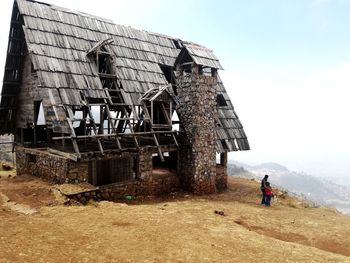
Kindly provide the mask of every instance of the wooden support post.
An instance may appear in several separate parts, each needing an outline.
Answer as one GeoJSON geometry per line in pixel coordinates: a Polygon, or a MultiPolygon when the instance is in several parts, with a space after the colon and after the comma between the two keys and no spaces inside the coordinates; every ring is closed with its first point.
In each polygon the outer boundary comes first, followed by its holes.
{"type": "Polygon", "coordinates": [[[74,120],[74,115],[72,109],[70,107],[66,107],[66,110],[69,117],[65,118],[67,119],[67,122],[71,132],[71,139],[74,150],[76,154],[80,157],[80,153],[78,145],[76,141],[76,136],[72,121],[73,118],[74,120]]]}
{"type": "Polygon", "coordinates": [[[98,131],[99,134],[103,134],[104,132],[104,124],[103,126],[104,122],[104,108],[101,104],[100,109],[100,125],[98,131]]]}
{"type": "Polygon", "coordinates": [[[40,103],[42,102],[34,101],[34,131],[33,129],[34,133],[34,137],[33,135],[34,142],[34,146],[37,146],[37,126],[38,116],[40,108],[40,103]],[[39,105],[39,109],[38,107],[39,105]]]}
{"type": "Polygon", "coordinates": [[[169,125],[171,125],[171,119],[167,111],[163,102],[161,102],[161,108],[166,120],[169,125]]]}
{"type": "Polygon", "coordinates": [[[21,135],[21,144],[23,147],[24,143],[24,129],[22,128],[20,129],[21,135]]]}
{"type": "Polygon", "coordinates": [[[97,184],[97,160],[92,160],[91,163],[91,172],[92,180],[92,184],[96,186],[97,184]]]}
{"type": "Polygon", "coordinates": [[[227,164],[227,151],[226,151],[222,153],[220,153],[220,165],[226,166],[227,164]]]}
{"type": "MultiPolygon", "coordinates": [[[[62,151],[65,151],[65,139],[64,137],[62,141],[62,151]]],[[[62,137],[63,137],[63,133],[62,132],[62,137]]]]}
{"type": "Polygon", "coordinates": [[[34,137],[33,135],[34,139],[33,137],[34,141],[34,146],[37,146],[37,126],[34,122],[34,137]]]}
{"type": "Polygon", "coordinates": [[[80,157],[80,153],[78,145],[76,141],[76,135],[70,118],[68,116],[67,121],[70,128],[72,137],[71,139],[74,150],[79,157],[80,157]]]}
{"type": "MultiPolygon", "coordinates": [[[[125,115],[125,117],[126,115],[128,119],[127,122],[129,125],[130,133],[134,134],[134,132],[130,119],[130,117],[126,109],[124,108],[126,107],[122,107],[125,115]]],[[[136,137],[134,135],[133,137],[134,141],[137,148],[139,148],[139,145],[136,137]]]]}
{"type": "MultiPolygon", "coordinates": [[[[86,109],[87,108],[83,107],[82,111],[84,122],[83,124],[84,136],[87,135],[87,129],[86,131],[87,127],[86,122],[87,114],[86,109]]],[[[85,148],[86,146],[87,140],[85,138],[84,143],[85,148]]]]}
{"type": "Polygon", "coordinates": [[[164,159],[164,157],[161,151],[160,146],[157,139],[156,134],[153,134],[153,137],[158,150],[158,154],[162,162],[166,161],[164,159]]]}
{"type": "MultiPolygon", "coordinates": [[[[91,111],[89,104],[88,107],[87,107],[90,120],[91,125],[92,124],[95,135],[99,134],[98,133],[96,125],[94,120],[93,115],[91,111]]],[[[97,142],[99,147],[99,149],[102,155],[104,154],[104,151],[99,137],[96,137],[97,142]]]]}
{"type": "MultiPolygon", "coordinates": [[[[113,125],[112,121],[112,117],[110,112],[108,104],[105,105],[106,109],[108,121],[108,124],[111,125],[112,129],[112,133],[116,133],[115,128],[113,125]]],[[[118,149],[122,149],[118,136],[117,134],[116,136],[116,140],[118,149]]],[[[108,133],[109,135],[109,132],[108,133]]]]}
{"type": "Polygon", "coordinates": [[[171,133],[171,135],[176,146],[179,147],[179,145],[176,138],[174,133],[171,133]]]}

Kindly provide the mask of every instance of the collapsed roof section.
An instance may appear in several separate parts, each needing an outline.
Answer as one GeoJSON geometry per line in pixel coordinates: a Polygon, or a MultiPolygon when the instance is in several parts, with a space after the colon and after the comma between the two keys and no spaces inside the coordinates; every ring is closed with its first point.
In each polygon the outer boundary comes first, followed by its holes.
{"type": "Polygon", "coordinates": [[[183,43],[183,47],[180,53],[176,59],[175,62],[175,67],[180,61],[183,62],[188,62],[192,61],[199,65],[210,68],[219,69],[223,69],[218,59],[214,54],[213,51],[202,46],[193,43],[189,43],[185,42],[187,43],[183,43]]]}
{"type": "MultiPolygon", "coordinates": [[[[11,73],[5,74],[0,109],[0,133],[15,133],[16,127],[27,124],[16,124],[16,111],[19,107],[17,97],[21,80],[20,74],[22,65],[14,59],[21,56],[28,51],[33,68],[37,75],[38,87],[45,115],[45,121],[48,126],[62,133],[69,133],[70,130],[66,121],[67,117],[66,107],[86,106],[86,99],[108,101],[111,97],[105,87],[105,79],[112,77],[107,74],[103,74],[91,57],[94,52],[102,47],[107,47],[99,52],[102,57],[105,53],[109,56],[113,55],[113,81],[121,91],[123,103],[131,109],[136,106],[142,106],[142,97],[147,91],[171,84],[177,84],[173,73],[175,62],[183,46],[193,61],[198,64],[218,69],[223,69],[212,51],[202,46],[166,36],[139,30],[133,28],[115,24],[109,20],[47,4],[26,0],[15,0],[10,33],[8,54],[5,68],[11,73]],[[12,88],[16,81],[17,89],[12,88]]],[[[218,96],[224,97],[225,103],[217,105],[218,114],[217,125],[217,152],[241,150],[249,150],[249,145],[241,123],[236,114],[222,82],[218,81],[218,96]]]]}

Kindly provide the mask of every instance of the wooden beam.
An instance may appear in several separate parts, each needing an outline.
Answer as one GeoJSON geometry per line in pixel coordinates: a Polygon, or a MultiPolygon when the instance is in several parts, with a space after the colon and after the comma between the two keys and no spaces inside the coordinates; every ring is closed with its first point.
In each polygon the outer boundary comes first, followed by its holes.
{"type": "MultiPolygon", "coordinates": [[[[109,107],[106,103],[106,109],[108,120],[108,122],[112,129],[112,133],[115,133],[116,132],[115,127],[113,124],[112,117],[111,119],[111,114],[109,108],[109,107]]],[[[117,144],[118,149],[122,149],[118,136],[115,136],[117,144]]]]}
{"type": "Polygon", "coordinates": [[[79,155],[75,155],[73,154],[60,151],[56,150],[57,149],[47,148],[48,152],[54,154],[58,155],[71,160],[75,162],[77,162],[79,155]]]}
{"type": "MultiPolygon", "coordinates": [[[[128,121],[127,119],[127,123],[129,124],[129,128],[131,133],[134,134],[134,132],[133,127],[130,120],[130,117],[128,121]]],[[[134,141],[137,148],[139,148],[139,144],[136,137],[134,135],[133,139],[134,137],[134,141]]],[[[129,115],[126,109],[125,108],[124,106],[123,109],[125,116],[128,116],[129,118],[129,115]]]]}
{"type": "Polygon", "coordinates": [[[116,75],[109,74],[103,73],[99,73],[98,76],[99,74],[99,78],[106,79],[118,79],[116,75]]]}
{"type": "Polygon", "coordinates": [[[166,110],[165,106],[163,102],[159,103],[161,104],[161,108],[166,119],[168,124],[171,125],[171,119],[167,111],[166,110]]]}
{"type": "Polygon", "coordinates": [[[67,120],[69,127],[70,127],[72,136],[71,139],[74,150],[76,153],[76,154],[80,155],[80,153],[78,145],[75,139],[76,135],[71,121],[69,117],[68,116],[67,120]]]}
{"type": "MultiPolygon", "coordinates": [[[[176,131],[151,131],[147,132],[143,132],[125,133],[119,133],[105,134],[87,135],[81,135],[75,136],[76,139],[93,138],[116,137],[114,136],[125,137],[130,137],[140,135],[144,135],[163,134],[167,134],[176,133],[176,131]]],[[[61,136],[57,137],[52,137],[52,140],[56,140],[71,139],[72,136],[61,136]]]]}
{"type": "MultiPolygon", "coordinates": [[[[98,133],[96,125],[94,120],[93,115],[91,111],[89,104],[87,108],[88,109],[88,113],[90,118],[90,123],[92,123],[93,128],[95,135],[98,135],[98,133]]],[[[96,137],[99,148],[102,155],[104,155],[104,153],[102,145],[99,137],[96,137]]]]}

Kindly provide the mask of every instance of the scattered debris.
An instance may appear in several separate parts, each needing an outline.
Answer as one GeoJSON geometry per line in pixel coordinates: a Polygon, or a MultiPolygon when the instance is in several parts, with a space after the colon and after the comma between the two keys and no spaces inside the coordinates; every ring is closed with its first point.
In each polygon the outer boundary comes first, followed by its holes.
{"type": "Polygon", "coordinates": [[[131,195],[128,195],[124,198],[126,198],[126,200],[130,201],[134,199],[135,198],[131,195]]]}
{"type": "Polygon", "coordinates": [[[237,224],[242,225],[243,223],[242,219],[238,218],[240,219],[235,220],[233,221],[237,224]]]}
{"type": "Polygon", "coordinates": [[[215,210],[214,213],[222,216],[226,216],[224,212],[225,211],[221,211],[215,210]]]}
{"type": "Polygon", "coordinates": [[[35,209],[30,207],[30,206],[23,204],[19,204],[10,200],[5,194],[1,193],[0,194],[0,198],[3,203],[3,205],[2,206],[15,212],[28,215],[36,213],[38,211],[35,209]]]}
{"type": "Polygon", "coordinates": [[[7,163],[3,163],[2,165],[2,169],[5,171],[9,171],[13,169],[13,166],[7,163]]]}

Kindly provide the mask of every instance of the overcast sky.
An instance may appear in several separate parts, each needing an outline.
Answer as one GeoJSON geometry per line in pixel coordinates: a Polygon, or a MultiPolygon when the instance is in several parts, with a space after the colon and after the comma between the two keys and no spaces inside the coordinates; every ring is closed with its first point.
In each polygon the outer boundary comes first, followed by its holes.
{"type": "MultiPolygon", "coordinates": [[[[292,169],[325,176],[350,176],[350,102],[349,90],[350,84],[350,0],[228,0],[224,1],[200,0],[179,0],[175,1],[157,0],[102,0],[98,1],[80,0],[45,0],[49,3],[111,19],[116,23],[181,38],[202,44],[214,50],[224,68],[220,73],[237,112],[245,128],[252,150],[247,152],[230,153],[230,158],[249,163],[276,162],[286,165],[292,169]]],[[[4,69],[4,64],[13,0],[1,0],[0,15],[0,68],[4,69]]],[[[2,81],[3,70],[0,75],[2,81]]]]}

